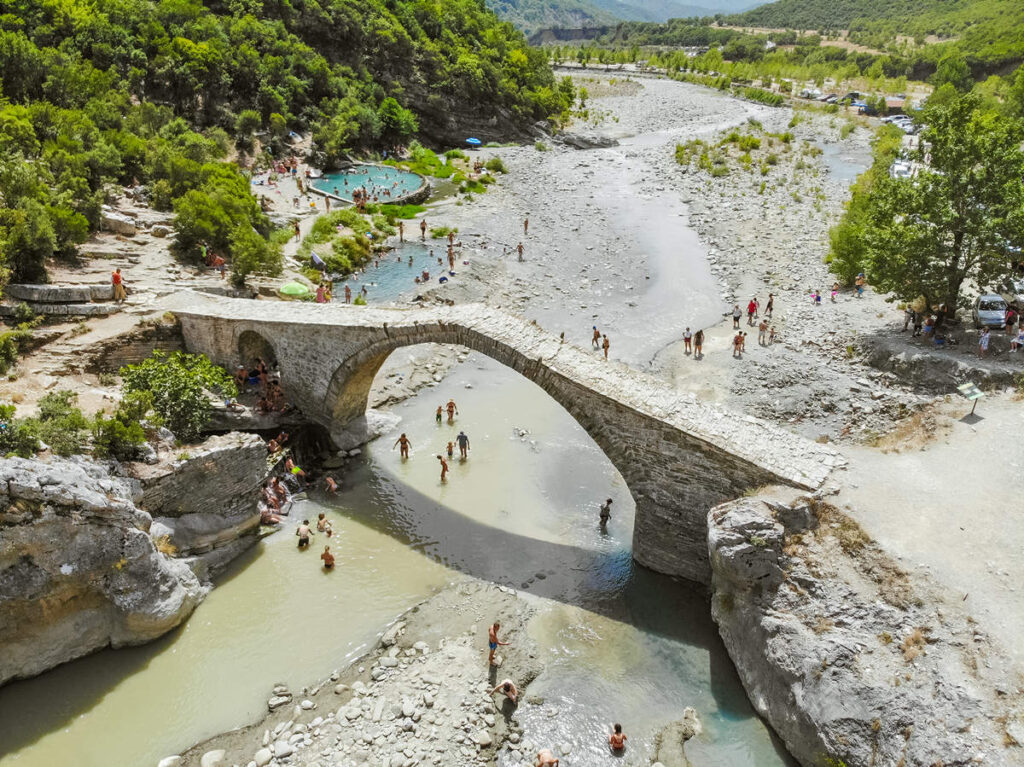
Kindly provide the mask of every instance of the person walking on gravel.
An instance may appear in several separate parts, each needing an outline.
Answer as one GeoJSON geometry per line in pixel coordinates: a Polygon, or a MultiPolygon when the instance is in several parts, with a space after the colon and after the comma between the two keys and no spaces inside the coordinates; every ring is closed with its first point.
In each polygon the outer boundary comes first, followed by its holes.
{"type": "Polygon", "coordinates": [[[694,359],[699,359],[703,357],[702,349],[704,341],[704,331],[700,328],[694,335],[694,359]]]}
{"type": "Polygon", "coordinates": [[[499,641],[498,632],[500,628],[500,623],[495,621],[492,626],[488,628],[489,664],[495,666],[495,652],[499,646],[507,646],[508,643],[499,641]]]}
{"type": "Polygon", "coordinates": [[[123,277],[121,273],[121,269],[117,268],[112,274],[111,280],[113,287],[114,300],[118,303],[122,303],[126,298],[126,291],[123,277]]]}
{"type": "Polygon", "coordinates": [[[768,301],[767,301],[765,309],[765,317],[771,318],[773,314],[774,302],[774,293],[769,293],[768,301]]]}
{"type": "Polygon", "coordinates": [[[742,313],[737,303],[732,311],[733,325],[733,329],[739,329],[740,325],[740,320],[742,313]]]}
{"type": "Polygon", "coordinates": [[[689,327],[686,327],[683,338],[684,340],[685,354],[690,354],[692,350],[691,348],[693,335],[689,327]]]}

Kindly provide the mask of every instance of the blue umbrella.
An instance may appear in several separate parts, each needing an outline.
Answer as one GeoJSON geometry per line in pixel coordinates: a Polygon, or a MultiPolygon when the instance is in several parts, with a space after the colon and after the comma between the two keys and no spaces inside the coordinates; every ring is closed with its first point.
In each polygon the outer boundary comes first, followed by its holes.
{"type": "Polygon", "coordinates": [[[478,146],[482,144],[481,140],[477,138],[467,138],[466,143],[474,146],[478,146]]]}

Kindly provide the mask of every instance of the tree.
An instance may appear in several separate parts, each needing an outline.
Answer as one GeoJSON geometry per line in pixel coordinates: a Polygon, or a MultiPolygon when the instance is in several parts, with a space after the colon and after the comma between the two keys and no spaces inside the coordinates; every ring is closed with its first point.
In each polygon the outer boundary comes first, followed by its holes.
{"type": "Polygon", "coordinates": [[[232,378],[221,368],[211,363],[207,356],[175,352],[169,356],[158,350],[141,363],[124,367],[119,371],[123,379],[122,391],[124,395],[144,391],[152,393],[152,407],[181,442],[189,442],[198,438],[209,417],[211,404],[208,392],[225,397],[232,397],[238,394],[232,378]]]}
{"type": "Polygon", "coordinates": [[[382,102],[378,111],[381,128],[380,138],[392,145],[402,145],[418,131],[418,123],[412,112],[401,106],[393,97],[388,97],[382,102]]]}
{"type": "Polygon", "coordinates": [[[241,224],[232,231],[230,239],[231,269],[236,282],[243,283],[247,276],[254,273],[275,276],[281,273],[283,259],[280,247],[269,242],[247,224],[241,224]]]}
{"type": "Polygon", "coordinates": [[[948,83],[962,93],[970,91],[973,85],[973,78],[970,68],[959,49],[955,49],[939,60],[932,82],[936,88],[948,83]]]}
{"type": "Polygon", "coordinates": [[[944,303],[951,308],[960,303],[960,289],[966,279],[983,289],[1003,279],[1010,273],[1012,249],[1024,246],[1024,157],[1020,144],[1024,138],[1024,123],[982,108],[979,97],[969,93],[948,104],[927,105],[920,118],[927,126],[913,158],[921,167],[916,178],[879,178],[870,192],[864,216],[865,261],[873,284],[897,298],[911,302],[922,295],[929,306],[944,303]]]}

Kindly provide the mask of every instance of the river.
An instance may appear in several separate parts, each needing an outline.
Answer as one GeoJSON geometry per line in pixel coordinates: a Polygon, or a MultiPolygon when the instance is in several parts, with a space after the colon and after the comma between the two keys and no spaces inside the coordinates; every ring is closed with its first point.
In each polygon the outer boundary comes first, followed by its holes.
{"type": "Polygon", "coordinates": [[[315,682],[363,651],[389,620],[463,573],[509,585],[544,598],[530,631],[544,652],[548,668],[529,690],[545,697],[544,705],[522,707],[523,722],[540,740],[569,743],[599,763],[598,735],[613,718],[626,724],[636,755],[646,752],[655,731],[691,705],[700,713],[708,733],[690,747],[699,765],[784,765],[770,733],[753,713],[710,620],[704,597],[693,587],[634,567],[630,555],[633,504],[620,476],[593,441],[563,409],[535,385],[488,359],[473,353],[436,388],[428,388],[395,408],[414,447],[411,460],[400,462],[390,433],[369,446],[337,497],[301,502],[282,531],[266,539],[234,566],[182,628],[145,647],[106,651],[0,690],[0,751],[4,764],[32,767],[65,763],[80,767],[149,766],[198,740],[257,718],[273,683],[283,681],[297,689],[315,682]],[[297,553],[291,527],[322,509],[332,518],[338,570],[324,576],[314,555],[297,553]],[[461,428],[471,437],[470,461],[453,461],[449,482],[442,487],[436,457],[461,428]],[[434,408],[453,396],[461,410],[455,426],[434,424],[434,408]],[[597,502],[612,496],[614,513],[606,535],[597,526],[597,502]]]}

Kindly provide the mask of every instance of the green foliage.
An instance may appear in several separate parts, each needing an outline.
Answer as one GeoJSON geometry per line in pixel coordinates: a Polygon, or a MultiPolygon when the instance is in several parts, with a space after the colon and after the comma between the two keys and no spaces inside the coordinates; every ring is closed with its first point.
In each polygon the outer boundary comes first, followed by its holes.
{"type": "MultiPolygon", "coordinates": [[[[202,185],[185,193],[173,202],[176,215],[176,236],[174,247],[179,255],[197,260],[200,253],[199,245],[204,242],[215,251],[234,257],[232,238],[238,228],[247,227],[263,234],[269,232],[269,222],[249,190],[249,182],[234,165],[209,163],[201,167],[202,185]]],[[[252,244],[244,238],[236,238],[235,243],[246,249],[252,244]]]]}
{"type": "Polygon", "coordinates": [[[739,93],[746,99],[763,103],[769,106],[782,106],[785,102],[785,97],[778,93],[754,87],[745,87],[739,93]]]}
{"type": "Polygon", "coordinates": [[[544,152],[549,151],[549,147],[545,143],[541,141],[537,141],[534,146],[537,151],[544,152]]]}
{"type": "Polygon", "coordinates": [[[146,440],[146,434],[140,422],[146,418],[152,408],[153,398],[152,391],[132,391],[125,395],[111,419],[97,413],[92,426],[93,436],[93,454],[100,458],[113,458],[120,461],[129,461],[138,458],[140,448],[146,440]]]}
{"type": "Polygon", "coordinates": [[[198,439],[212,409],[207,391],[226,398],[236,396],[237,392],[232,378],[221,368],[212,364],[206,356],[175,352],[169,356],[159,350],[141,364],[125,366],[120,372],[123,381],[122,392],[127,395],[133,392],[150,392],[152,396],[152,407],[180,441],[187,442],[198,439]]]}
{"type": "Polygon", "coordinates": [[[377,208],[391,223],[397,219],[413,219],[418,215],[426,210],[424,206],[412,204],[397,205],[385,204],[377,208]]]}
{"type": "MultiPolygon", "coordinates": [[[[383,232],[375,228],[370,219],[352,208],[342,208],[316,219],[310,231],[301,244],[298,253],[303,258],[307,258],[314,249],[327,265],[328,272],[341,276],[345,276],[369,261],[372,255],[372,245],[367,233],[373,234],[374,238],[382,237],[383,232]],[[339,226],[351,230],[352,234],[343,234],[338,231],[339,226]]],[[[397,206],[367,206],[370,211],[382,210],[387,207],[393,208],[397,206]]]]}
{"type": "Polygon", "coordinates": [[[430,227],[430,234],[433,239],[439,239],[447,237],[451,233],[457,233],[459,229],[446,226],[430,227]]]}
{"type": "Polygon", "coordinates": [[[496,156],[487,160],[484,166],[486,170],[503,174],[508,172],[503,160],[498,156],[496,156]]]}
{"type": "Polygon", "coordinates": [[[927,150],[918,149],[911,158],[922,165],[915,179],[893,179],[875,166],[871,186],[858,195],[856,191],[832,246],[840,235],[844,239],[833,258],[833,269],[851,269],[855,261],[867,270],[875,286],[908,303],[922,296],[929,307],[943,302],[952,308],[963,301],[960,288],[966,280],[984,289],[1009,277],[1014,249],[1024,246],[1024,124],[983,106],[980,97],[967,93],[948,103],[928,104],[920,118],[928,126],[922,134],[922,144],[927,150]]]}
{"type": "Polygon", "coordinates": [[[13,318],[16,324],[29,324],[34,322],[37,318],[35,312],[30,308],[26,302],[20,302],[14,306],[13,318]]]}
{"type": "Polygon", "coordinates": [[[849,137],[856,129],[856,123],[848,121],[843,124],[840,129],[840,138],[845,139],[849,137]]]}
{"type": "Polygon", "coordinates": [[[88,430],[88,423],[77,405],[78,394],[67,390],[60,390],[46,394],[38,403],[39,413],[37,418],[25,420],[25,427],[36,437],[49,446],[55,455],[67,456],[82,453],[88,430]]]}
{"type": "Polygon", "coordinates": [[[13,455],[27,458],[33,456],[38,448],[38,438],[24,419],[15,419],[16,409],[14,405],[0,405],[0,456],[7,457],[13,455]]]}
{"type": "Polygon", "coordinates": [[[244,283],[245,278],[251,274],[259,274],[275,276],[281,273],[283,262],[281,246],[265,239],[248,224],[241,224],[233,229],[230,236],[231,269],[236,282],[244,283]]]}
{"type": "Polygon", "coordinates": [[[353,300],[353,304],[356,305],[363,306],[367,305],[366,300],[360,292],[353,300]]]}
{"type": "Polygon", "coordinates": [[[0,375],[7,373],[10,369],[16,363],[24,345],[32,337],[27,331],[19,329],[19,330],[10,331],[0,334],[0,375]]]}

